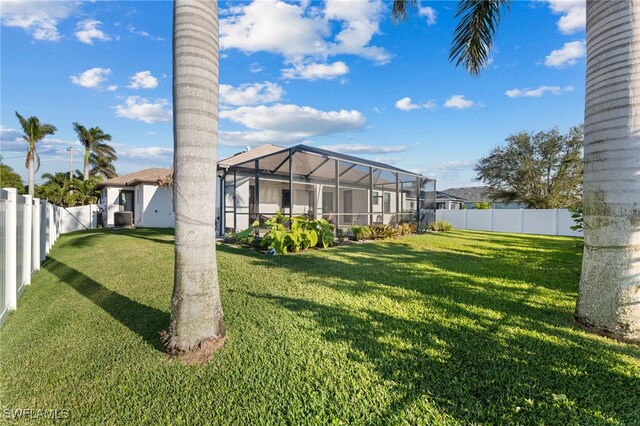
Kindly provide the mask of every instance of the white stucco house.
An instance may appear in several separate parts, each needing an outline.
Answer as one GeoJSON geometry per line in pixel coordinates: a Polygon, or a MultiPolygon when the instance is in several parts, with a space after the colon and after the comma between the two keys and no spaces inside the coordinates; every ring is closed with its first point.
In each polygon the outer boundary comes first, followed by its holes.
{"type": "Polygon", "coordinates": [[[128,211],[133,213],[133,225],[141,227],[174,227],[175,222],[172,204],[172,186],[168,184],[172,169],[162,168],[149,168],[137,172],[102,181],[98,186],[101,190],[99,207],[103,209],[104,227],[114,227],[114,216],[116,212],[128,211]]]}
{"type": "MultiPolygon", "coordinates": [[[[304,145],[285,147],[268,144],[236,154],[218,161],[217,199],[211,203],[216,210],[217,231],[219,235],[246,229],[256,220],[263,221],[279,212],[291,216],[305,215],[324,218],[338,228],[347,231],[354,225],[389,224],[412,221],[426,223],[435,219],[435,180],[390,165],[304,145]]],[[[152,168],[101,182],[101,206],[106,212],[105,226],[114,226],[114,213],[124,211],[133,212],[133,225],[143,227],[173,227],[175,222],[172,203],[171,169],[152,168]]]]}

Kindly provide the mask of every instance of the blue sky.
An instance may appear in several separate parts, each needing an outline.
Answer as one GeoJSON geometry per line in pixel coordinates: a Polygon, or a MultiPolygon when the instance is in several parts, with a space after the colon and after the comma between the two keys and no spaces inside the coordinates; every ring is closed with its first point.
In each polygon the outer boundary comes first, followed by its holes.
{"type": "MultiPolygon", "coordinates": [[[[478,79],[448,62],[456,2],[423,0],[407,22],[395,25],[390,18],[390,2],[329,1],[323,2],[262,0],[254,2],[220,2],[220,158],[265,142],[284,146],[305,143],[393,164],[438,179],[438,188],[475,185],[472,165],[510,134],[523,130],[536,131],[558,126],[562,132],[582,122],[584,106],[584,0],[515,1],[498,29],[490,64],[478,79]]],[[[0,132],[3,161],[27,178],[24,163],[27,144],[21,141],[14,110],[58,126],[58,131],[37,146],[43,162],[36,183],[44,172],[69,171],[68,145],[80,148],[70,123],[77,121],[87,126],[99,126],[114,137],[112,141],[118,152],[117,171],[122,174],[153,166],[170,167],[172,158],[171,85],[171,1],[32,2],[1,0],[1,73],[0,132]]],[[[76,153],[74,167],[82,170],[81,155],[76,153]]]]}

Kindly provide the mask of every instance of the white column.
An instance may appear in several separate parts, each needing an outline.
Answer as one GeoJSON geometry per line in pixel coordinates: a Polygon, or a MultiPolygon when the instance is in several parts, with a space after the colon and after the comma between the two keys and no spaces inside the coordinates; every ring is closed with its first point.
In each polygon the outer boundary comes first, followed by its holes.
{"type": "Polygon", "coordinates": [[[33,202],[32,213],[32,258],[31,256],[32,264],[32,271],[36,271],[40,269],[41,259],[41,238],[40,234],[41,220],[41,208],[40,199],[34,197],[33,202]]]}
{"type": "Polygon", "coordinates": [[[5,285],[4,291],[5,305],[9,310],[15,310],[17,306],[17,258],[16,254],[17,248],[17,189],[13,188],[4,188],[8,195],[5,222],[6,229],[4,245],[5,261],[5,275],[4,279],[5,285]]]}
{"type": "Polygon", "coordinates": [[[33,201],[32,197],[28,195],[24,195],[25,201],[23,229],[23,242],[24,240],[23,249],[23,275],[26,285],[31,284],[31,264],[32,266],[31,258],[33,250],[32,248],[33,244],[32,234],[33,210],[33,201]]]}

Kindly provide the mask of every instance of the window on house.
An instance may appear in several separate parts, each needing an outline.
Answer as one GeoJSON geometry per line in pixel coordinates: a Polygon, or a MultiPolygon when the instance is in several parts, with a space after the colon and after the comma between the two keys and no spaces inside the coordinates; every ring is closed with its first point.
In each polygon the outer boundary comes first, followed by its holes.
{"type": "Polygon", "coordinates": [[[334,212],[333,193],[331,192],[323,192],[322,195],[322,208],[323,212],[334,212]]]}
{"type": "Polygon", "coordinates": [[[379,205],[379,200],[380,196],[378,191],[374,191],[373,194],[373,205],[379,205]]]}
{"type": "Polygon", "coordinates": [[[386,193],[383,193],[383,212],[386,213],[390,213],[391,209],[391,200],[390,195],[392,195],[388,192],[384,192],[386,193]]]}
{"type": "Polygon", "coordinates": [[[282,189],[282,197],[281,206],[283,209],[286,208],[291,208],[291,200],[290,193],[289,189],[282,189]]]}

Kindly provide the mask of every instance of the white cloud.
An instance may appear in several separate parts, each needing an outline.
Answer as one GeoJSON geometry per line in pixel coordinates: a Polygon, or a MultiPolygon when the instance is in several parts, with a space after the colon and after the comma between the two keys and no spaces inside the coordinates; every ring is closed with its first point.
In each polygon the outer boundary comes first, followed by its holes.
{"type": "Polygon", "coordinates": [[[263,71],[263,70],[262,66],[258,63],[251,63],[249,67],[250,72],[255,73],[259,73],[263,71]]]}
{"type": "MultiPolygon", "coordinates": [[[[69,77],[72,83],[86,88],[100,89],[102,87],[102,83],[107,80],[107,76],[111,74],[111,70],[109,68],[105,68],[95,67],[79,74],[74,76],[69,77]]],[[[112,90],[110,88],[115,86],[109,86],[108,90],[112,90]]],[[[113,90],[118,87],[116,85],[113,90]]]]}
{"type": "Polygon", "coordinates": [[[358,144],[340,144],[336,145],[325,145],[320,148],[346,154],[386,154],[403,152],[407,150],[407,146],[401,145],[380,145],[358,144]]]}
{"type": "Polygon", "coordinates": [[[304,142],[308,138],[361,129],[366,121],[363,115],[357,110],[322,111],[306,106],[278,104],[270,106],[242,107],[233,110],[221,111],[220,117],[245,126],[252,131],[220,131],[220,144],[235,146],[242,145],[254,145],[266,143],[288,144],[304,142]]]}
{"type": "Polygon", "coordinates": [[[125,28],[131,33],[142,37],[149,38],[156,41],[164,41],[164,38],[160,37],[156,37],[151,35],[146,31],[142,30],[139,30],[134,26],[130,24],[125,28]]]}
{"type": "Polygon", "coordinates": [[[427,21],[427,25],[430,26],[434,25],[436,22],[437,14],[435,9],[431,7],[427,6],[423,7],[419,5],[419,16],[423,16],[425,17],[427,21]]]}
{"type": "Polygon", "coordinates": [[[118,86],[116,85],[110,85],[106,87],[106,90],[109,91],[113,91],[117,90],[118,86]]]}
{"type": "Polygon", "coordinates": [[[446,101],[444,105],[446,108],[465,109],[470,108],[476,106],[482,106],[478,103],[467,99],[465,99],[464,95],[454,95],[446,101]]]}
{"type": "Polygon", "coordinates": [[[156,77],[152,76],[151,71],[141,71],[134,74],[131,78],[130,83],[127,87],[134,89],[155,89],[158,85],[158,81],[156,77]]]}
{"type": "Polygon", "coordinates": [[[130,96],[126,98],[124,105],[123,103],[114,107],[116,116],[126,118],[138,120],[148,123],[163,122],[170,121],[172,117],[172,111],[168,107],[170,102],[166,99],[160,99],[155,102],[151,102],[146,99],[136,96],[130,96]]]}
{"type": "Polygon", "coordinates": [[[83,43],[93,45],[94,40],[103,41],[108,41],[112,39],[108,35],[98,28],[103,23],[96,20],[85,20],[79,22],[76,26],[76,30],[75,34],[77,39],[83,43]]]}
{"type": "Polygon", "coordinates": [[[559,95],[566,92],[570,92],[574,90],[574,86],[567,86],[563,87],[557,86],[541,86],[534,89],[529,88],[521,89],[514,89],[508,90],[504,93],[510,98],[525,97],[542,97],[546,93],[550,93],[553,95],[559,95]]]}
{"type": "Polygon", "coordinates": [[[35,40],[54,41],[58,41],[61,37],[58,31],[57,26],[60,21],[69,17],[75,12],[80,2],[78,1],[51,1],[47,2],[39,1],[7,0],[2,0],[1,6],[0,21],[3,26],[21,28],[28,32],[35,40]]]}
{"type": "Polygon", "coordinates": [[[246,106],[280,101],[284,93],[282,87],[277,84],[269,82],[245,84],[236,87],[229,85],[220,85],[219,89],[220,103],[224,105],[239,106],[246,106]]]}
{"type": "Polygon", "coordinates": [[[132,148],[127,148],[123,150],[118,150],[118,154],[119,158],[163,158],[165,159],[173,156],[173,149],[165,147],[134,147],[132,148]]]}
{"type": "Polygon", "coordinates": [[[234,6],[223,12],[220,21],[220,45],[222,49],[237,49],[249,53],[263,51],[281,54],[288,63],[316,60],[325,60],[328,56],[340,54],[351,54],[367,58],[379,63],[387,63],[391,56],[383,48],[369,45],[371,38],[379,32],[379,22],[384,16],[384,6],[380,0],[367,2],[357,1],[327,0],[322,8],[309,2],[291,4],[276,0],[256,0],[249,4],[234,6]],[[331,29],[340,27],[335,36],[331,29]]]}
{"type": "Polygon", "coordinates": [[[404,111],[408,111],[421,108],[419,107],[421,106],[413,103],[410,97],[405,97],[401,99],[397,101],[396,100],[395,107],[397,108],[404,111]]]}
{"type": "Polygon", "coordinates": [[[304,65],[295,65],[291,68],[283,69],[282,74],[283,78],[288,79],[295,79],[314,80],[321,79],[330,80],[341,76],[349,72],[349,68],[343,61],[338,61],[330,64],[318,63],[312,63],[304,65]]]}
{"type": "Polygon", "coordinates": [[[241,107],[234,110],[220,111],[220,117],[242,124],[251,129],[262,130],[281,131],[309,136],[327,135],[333,133],[359,129],[363,127],[366,120],[360,112],[355,110],[321,111],[311,107],[286,104],[278,104],[271,106],[241,107]]]}
{"type": "MultiPolygon", "coordinates": [[[[417,109],[421,109],[434,110],[437,108],[436,103],[432,100],[422,104],[415,104],[410,97],[405,97],[395,102],[395,107],[403,111],[409,111],[417,109]]],[[[380,111],[375,111],[378,112],[380,111]]]]}
{"type": "Polygon", "coordinates": [[[576,64],[578,59],[586,56],[586,41],[575,41],[566,43],[564,45],[561,49],[554,50],[545,58],[545,65],[551,67],[562,68],[576,64]]]}
{"type": "Polygon", "coordinates": [[[584,30],[586,25],[586,0],[547,0],[553,13],[562,15],[557,24],[559,30],[564,34],[572,34],[576,32],[584,30]]]}

